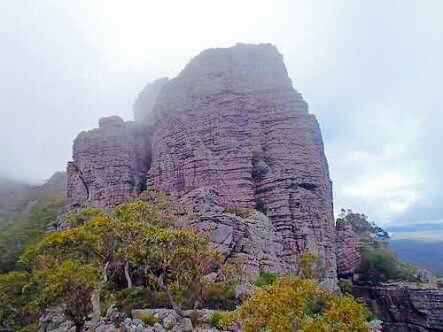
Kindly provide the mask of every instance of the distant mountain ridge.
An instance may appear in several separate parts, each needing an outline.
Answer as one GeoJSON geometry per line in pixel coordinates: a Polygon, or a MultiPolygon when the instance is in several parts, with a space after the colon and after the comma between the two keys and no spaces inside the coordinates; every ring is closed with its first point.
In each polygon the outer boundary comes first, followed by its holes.
{"type": "Polygon", "coordinates": [[[405,240],[390,240],[390,247],[400,259],[410,264],[412,264],[418,267],[427,269],[435,274],[439,276],[443,276],[443,241],[424,241],[403,239],[405,240]]]}

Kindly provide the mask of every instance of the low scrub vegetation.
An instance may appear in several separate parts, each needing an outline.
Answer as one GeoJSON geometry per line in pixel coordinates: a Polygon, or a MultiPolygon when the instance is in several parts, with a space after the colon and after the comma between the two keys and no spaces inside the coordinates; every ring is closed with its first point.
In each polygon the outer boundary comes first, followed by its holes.
{"type": "MultiPolygon", "coordinates": [[[[193,217],[184,210],[171,206],[158,196],[149,195],[150,202],[141,200],[120,205],[109,211],[91,209],[67,216],[72,228],[66,230],[47,234],[38,242],[29,244],[19,259],[23,271],[0,274],[0,329],[17,331],[36,330],[39,317],[48,309],[56,307],[63,308],[65,316],[75,324],[77,331],[82,331],[86,317],[97,317],[113,304],[121,311],[130,315],[132,309],[151,308],[171,308],[183,317],[185,309],[209,308],[219,310],[209,318],[210,325],[219,328],[240,325],[244,331],[364,331],[367,314],[364,307],[350,298],[339,297],[318,288],[314,279],[318,268],[315,256],[307,253],[301,257],[299,278],[278,278],[275,273],[263,272],[255,282],[255,289],[242,298],[243,304],[236,297],[236,288],[242,281],[241,262],[224,264],[220,254],[210,249],[207,234],[194,231],[185,225],[193,217]],[[216,272],[216,279],[207,278],[216,272]]],[[[158,321],[148,315],[143,320],[146,325],[153,325],[158,321]]],[[[198,317],[194,314],[193,320],[198,322],[198,317]]]]}
{"type": "Polygon", "coordinates": [[[359,274],[359,280],[364,281],[369,281],[374,283],[390,281],[390,280],[397,281],[417,281],[416,273],[417,273],[415,268],[398,260],[394,254],[388,248],[383,245],[367,245],[362,247],[360,251],[361,255],[361,262],[357,271],[359,274]]]}
{"type": "Polygon", "coordinates": [[[245,332],[267,331],[271,332],[286,331],[301,331],[308,332],[329,331],[333,332],[346,331],[369,331],[366,322],[370,316],[364,306],[349,297],[341,297],[320,289],[314,280],[289,277],[276,279],[273,283],[260,288],[245,301],[240,308],[233,312],[216,318],[218,325],[227,328],[235,326],[240,327],[245,332]]]}

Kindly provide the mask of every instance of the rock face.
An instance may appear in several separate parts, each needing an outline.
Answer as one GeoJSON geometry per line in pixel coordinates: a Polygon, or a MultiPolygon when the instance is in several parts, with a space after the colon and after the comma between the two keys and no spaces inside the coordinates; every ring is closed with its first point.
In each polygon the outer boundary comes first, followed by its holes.
{"type": "Polygon", "coordinates": [[[154,107],[154,125],[152,143],[152,164],[148,174],[148,187],[179,197],[199,187],[214,186],[220,194],[223,206],[234,207],[257,208],[266,214],[283,240],[279,257],[295,270],[298,256],[307,250],[318,254],[325,268],[327,278],[336,278],[334,223],[333,219],[331,186],[318,123],[313,115],[309,114],[307,105],[300,94],[293,88],[281,56],[275,47],[268,44],[258,45],[239,45],[226,49],[211,49],[203,52],[192,60],[178,76],[164,85],[154,107]]]}
{"type": "Polygon", "coordinates": [[[361,256],[359,251],[360,245],[360,235],[355,232],[352,228],[352,225],[349,223],[344,221],[338,220],[336,224],[336,240],[337,244],[336,249],[337,269],[337,273],[339,277],[345,277],[352,276],[361,262],[361,256]]]}
{"type": "MultiPolygon", "coordinates": [[[[192,60],[177,77],[171,80],[161,79],[147,86],[135,102],[134,109],[137,125],[113,118],[101,121],[100,128],[79,135],[74,144],[73,162],[68,165],[68,193],[73,207],[88,205],[102,207],[112,206],[132,197],[144,187],[144,175],[147,175],[147,187],[169,194],[178,199],[191,196],[197,191],[213,190],[217,191],[216,204],[222,208],[245,208],[256,209],[264,213],[266,220],[258,221],[263,229],[273,228],[267,240],[273,242],[276,238],[279,245],[273,246],[270,255],[282,272],[296,272],[299,258],[304,252],[309,251],[319,256],[325,279],[336,279],[335,237],[332,204],[332,191],[319,126],[314,116],[308,113],[307,103],[293,87],[280,53],[270,44],[250,45],[238,44],[231,48],[206,50],[192,60]],[[152,125],[152,136],[140,126],[152,125]]],[[[241,232],[246,239],[254,227],[245,227],[234,218],[228,221],[224,216],[218,223],[223,228],[220,233],[241,232]]],[[[239,253],[238,242],[233,240],[229,249],[239,253]]],[[[206,209],[211,205],[205,199],[206,209]]]]}
{"type": "Polygon", "coordinates": [[[150,152],[149,131],[146,126],[124,121],[118,117],[114,116],[100,119],[98,129],[80,133],[74,142],[73,151],[73,161],[68,164],[67,172],[68,178],[68,196],[71,208],[86,207],[110,207],[133,198],[145,188],[145,175],[150,165],[150,152]]]}
{"type": "Polygon", "coordinates": [[[199,188],[182,197],[181,202],[187,205],[193,205],[201,216],[191,227],[202,232],[209,232],[211,236],[211,247],[223,255],[226,263],[234,263],[242,269],[238,272],[243,280],[255,280],[261,271],[268,271],[282,273],[295,269],[280,258],[283,247],[283,238],[267,216],[260,212],[253,209],[243,209],[237,208],[227,209],[219,205],[220,200],[218,192],[213,188],[199,188]]]}
{"type": "Polygon", "coordinates": [[[337,271],[338,277],[343,278],[352,277],[361,262],[360,248],[365,241],[368,244],[377,242],[381,244],[386,242],[389,238],[388,234],[382,229],[366,219],[368,218],[364,215],[348,211],[348,214],[342,217],[337,219],[336,226],[336,243],[337,271]]]}
{"type": "Polygon", "coordinates": [[[390,332],[408,332],[443,331],[443,288],[430,284],[419,284],[395,283],[378,286],[355,286],[353,290],[354,296],[362,298],[371,311],[380,319],[383,321],[383,331],[390,332]]]}

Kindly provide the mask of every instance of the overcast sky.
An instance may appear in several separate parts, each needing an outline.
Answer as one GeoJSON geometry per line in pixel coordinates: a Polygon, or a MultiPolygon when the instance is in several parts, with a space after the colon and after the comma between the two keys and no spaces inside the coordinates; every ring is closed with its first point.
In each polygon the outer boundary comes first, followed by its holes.
{"type": "Polygon", "coordinates": [[[79,0],[0,1],[0,94],[1,130],[0,174],[28,181],[43,181],[55,171],[63,169],[71,156],[72,139],[81,131],[94,128],[100,116],[117,114],[128,120],[132,119],[132,104],[137,94],[147,82],[163,76],[175,76],[194,55],[209,47],[229,47],[238,42],[254,43],[267,42],[275,44],[283,55],[295,88],[301,92],[310,105],[310,112],[317,115],[322,129],[334,187],[335,210],[344,207],[363,212],[383,226],[415,222],[443,222],[443,123],[442,91],[443,63],[443,1],[373,1],[278,1],[210,0],[145,1],[79,0]]]}

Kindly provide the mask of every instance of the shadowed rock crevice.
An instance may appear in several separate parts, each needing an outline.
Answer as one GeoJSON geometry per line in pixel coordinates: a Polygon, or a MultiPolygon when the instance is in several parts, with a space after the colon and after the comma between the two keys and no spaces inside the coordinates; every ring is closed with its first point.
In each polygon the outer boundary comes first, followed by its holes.
{"type": "Polygon", "coordinates": [[[150,165],[150,131],[146,126],[129,122],[125,122],[119,117],[100,118],[99,128],[79,134],[74,142],[73,153],[73,161],[68,164],[68,197],[72,208],[87,207],[110,207],[135,197],[142,191],[146,189],[145,175],[150,165]]]}

